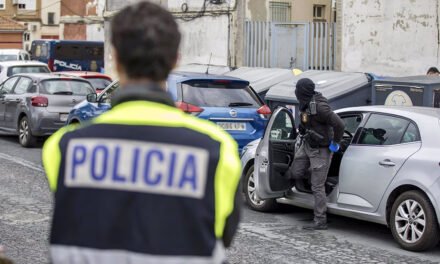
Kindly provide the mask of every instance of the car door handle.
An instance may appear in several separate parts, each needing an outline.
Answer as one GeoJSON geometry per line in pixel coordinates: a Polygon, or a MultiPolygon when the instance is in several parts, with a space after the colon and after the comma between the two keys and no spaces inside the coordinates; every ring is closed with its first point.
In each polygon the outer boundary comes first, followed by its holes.
{"type": "Polygon", "coordinates": [[[379,162],[379,165],[386,167],[392,167],[396,165],[395,163],[388,159],[386,159],[384,160],[379,162]]]}

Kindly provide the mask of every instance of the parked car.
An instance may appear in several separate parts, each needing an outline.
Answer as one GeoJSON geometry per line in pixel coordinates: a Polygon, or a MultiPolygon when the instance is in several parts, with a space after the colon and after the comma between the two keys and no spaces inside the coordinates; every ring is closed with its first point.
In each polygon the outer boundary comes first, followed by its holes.
{"type": "MultiPolygon", "coordinates": [[[[440,132],[440,109],[408,107],[365,106],[341,109],[336,111],[345,123],[346,129],[340,151],[334,154],[326,185],[326,190],[328,197],[328,212],[331,213],[382,224],[389,226],[395,239],[401,247],[408,250],[417,251],[426,250],[436,245],[439,240],[440,206],[440,141],[438,136],[440,132]]],[[[243,176],[243,189],[247,203],[253,210],[264,211],[272,210],[277,203],[284,203],[306,208],[313,208],[314,201],[309,181],[305,180],[296,180],[293,184],[283,176],[293,161],[295,145],[298,139],[294,137],[295,125],[291,112],[283,107],[275,109],[261,141],[252,142],[242,151],[243,176]]]]}
{"type": "Polygon", "coordinates": [[[4,62],[0,62],[0,83],[1,83],[9,77],[16,74],[25,73],[50,73],[48,66],[44,63],[33,61],[6,61],[4,62]]]}
{"type": "MultiPolygon", "coordinates": [[[[270,113],[270,109],[266,106],[257,94],[249,86],[249,82],[236,78],[217,75],[201,74],[197,73],[175,72],[169,75],[167,82],[167,88],[176,103],[176,106],[188,113],[214,122],[219,126],[229,132],[238,143],[240,149],[253,140],[262,137],[263,131],[270,113]]],[[[83,122],[109,109],[110,98],[118,86],[117,81],[107,88],[99,95],[89,98],[89,102],[83,102],[71,110],[67,123],[83,122]]]]}
{"type": "Polygon", "coordinates": [[[27,51],[18,49],[0,49],[0,62],[7,61],[29,61],[30,59],[30,55],[27,51]]]}
{"type": "Polygon", "coordinates": [[[69,76],[74,76],[83,78],[88,80],[92,85],[95,89],[97,93],[101,93],[104,89],[112,83],[112,78],[107,75],[95,72],[85,71],[65,71],[61,73],[69,76]]]}
{"type": "Polygon", "coordinates": [[[50,74],[19,74],[11,77],[0,85],[0,130],[14,134],[18,134],[20,144],[25,147],[31,147],[35,142],[38,137],[50,135],[65,124],[68,114],[73,106],[85,99],[87,94],[94,93],[94,90],[90,83],[81,78],[71,77],[61,77],[50,74]]]}

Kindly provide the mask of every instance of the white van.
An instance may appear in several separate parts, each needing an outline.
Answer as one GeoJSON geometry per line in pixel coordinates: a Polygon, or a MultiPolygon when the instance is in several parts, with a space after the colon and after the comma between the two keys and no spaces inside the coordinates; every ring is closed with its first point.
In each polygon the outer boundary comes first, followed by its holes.
{"type": "Polygon", "coordinates": [[[0,49],[0,62],[5,61],[26,61],[30,60],[30,54],[24,50],[16,49],[0,49]]]}

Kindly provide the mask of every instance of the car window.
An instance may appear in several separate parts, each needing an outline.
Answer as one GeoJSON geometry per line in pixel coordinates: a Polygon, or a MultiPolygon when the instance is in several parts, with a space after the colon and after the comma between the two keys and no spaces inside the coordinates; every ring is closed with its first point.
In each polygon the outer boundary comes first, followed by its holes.
{"type": "Polygon", "coordinates": [[[1,54],[0,57],[0,61],[13,61],[17,60],[17,55],[9,54],[1,54]]]}
{"type": "Polygon", "coordinates": [[[353,135],[354,135],[362,120],[362,117],[359,115],[355,115],[351,116],[341,116],[342,121],[343,121],[345,126],[345,130],[349,132],[353,135]]]}
{"type": "Polygon", "coordinates": [[[262,105],[256,95],[254,94],[249,86],[245,85],[241,82],[213,82],[209,81],[203,82],[199,82],[183,83],[182,86],[181,101],[197,106],[204,107],[238,107],[257,108],[262,105]]]}
{"type": "Polygon", "coordinates": [[[28,78],[24,77],[21,77],[19,81],[17,83],[14,89],[13,93],[16,94],[22,94],[26,93],[28,89],[32,82],[32,80],[28,78]]]}
{"type": "Polygon", "coordinates": [[[286,111],[282,111],[277,114],[277,115],[274,120],[273,124],[270,131],[270,139],[279,140],[286,140],[291,139],[291,132],[292,134],[294,128],[291,117],[289,115],[286,111]]]}
{"type": "Polygon", "coordinates": [[[36,65],[32,66],[17,66],[9,67],[8,71],[7,76],[11,76],[16,74],[25,73],[48,73],[50,72],[47,66],[39,66],[36,65]]]}
{"type": "Polygon", "coordinates": [[[404,134],[402,139],[402,143],[407,143],[419,141],[421,140],[419,132],[415,124],[414,123],[410,123],[404,134]]]}
{"type": "Polygon", "coordinates": [[[110,104],[113,96],[115,94],[119,87],[119,82],[114,83],[111,87],[101,94],[99,99],[98,99],[101,103],[105,103],[110,104]]]}
{"type": "Polygon", "coordinates": [[[87,79],[92,85],[95,89],[102,90],[106,88],[107,86],[111,84],[111,82],[110,80],[106,78],[101,78],[97,77],[95,78],[87,78],[87,79]]]}
{"type": "Polygon", "coordinates": [[[7,94],[11,93],[12,90],[15,84],[18,79],[16,76],[15,78],[11,78],[4,82],[2,88],[1,87],[2,94],[7,94]]]}
{"type": "Polygon", "coordinates": [[[402,143],[401,142],[404,134],[409,124],[408,120],[391,116],[376,114],[372,114],[368,120],[365,126],[362,130],[360,137],[359,144],[374,145],[390,145],[402,143]]]}
{"type": "Polygon", "coordinates": [[[85,96],[88,94],[96,92],[88,82],[76,80],[52,79],[54,80],[46,80],[42,82],[42,88],[40,92],[45,94],[60,95],[81,95],[85,96]]]}

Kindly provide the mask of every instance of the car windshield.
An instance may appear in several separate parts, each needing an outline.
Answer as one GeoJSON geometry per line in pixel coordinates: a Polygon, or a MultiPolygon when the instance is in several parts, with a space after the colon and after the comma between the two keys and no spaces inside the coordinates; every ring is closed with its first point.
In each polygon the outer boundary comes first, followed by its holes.
{"type": "Polygon", "coordinates": [[[88,82],[77,80],[71,80],[56,79],[52,80],[47,80],[42,82],[42,88],[40,92],[45,94],[60,95],[77,95],[86,96],[87,94],[94,93],[94,89],[92,87],[88,82]]]}
{"type": "Polygon", "coordinates": [[[250,87],[241,82],[194,82],[190,83],[182,83],[182,101],[198,106],[207,107],[234,107],[257,108],[261,106],[260,100],[250,87]]]}
{"type": "Polygon", "coordinates": [[[14,61],[18,59],[18,56],[17,55],[9,54],[0,54],[0,61],[14,61]]]}
{"type": "Polygon", "coordinates": [[[110,80],[106,78],[95,77],[93,78],[87,78],[87,80],[91,83],[94,88],[98,90],[102,90],[106,88],[111,82],[110,80]]]}
{"type": "Polygon", "coordinates": [[[33,65],[35,66],[17,66],[9,67],[8,72],[8,77],[16,74],[27,73],[48,73],[50,72],[48,68],[45,66],[33,65]]]}

